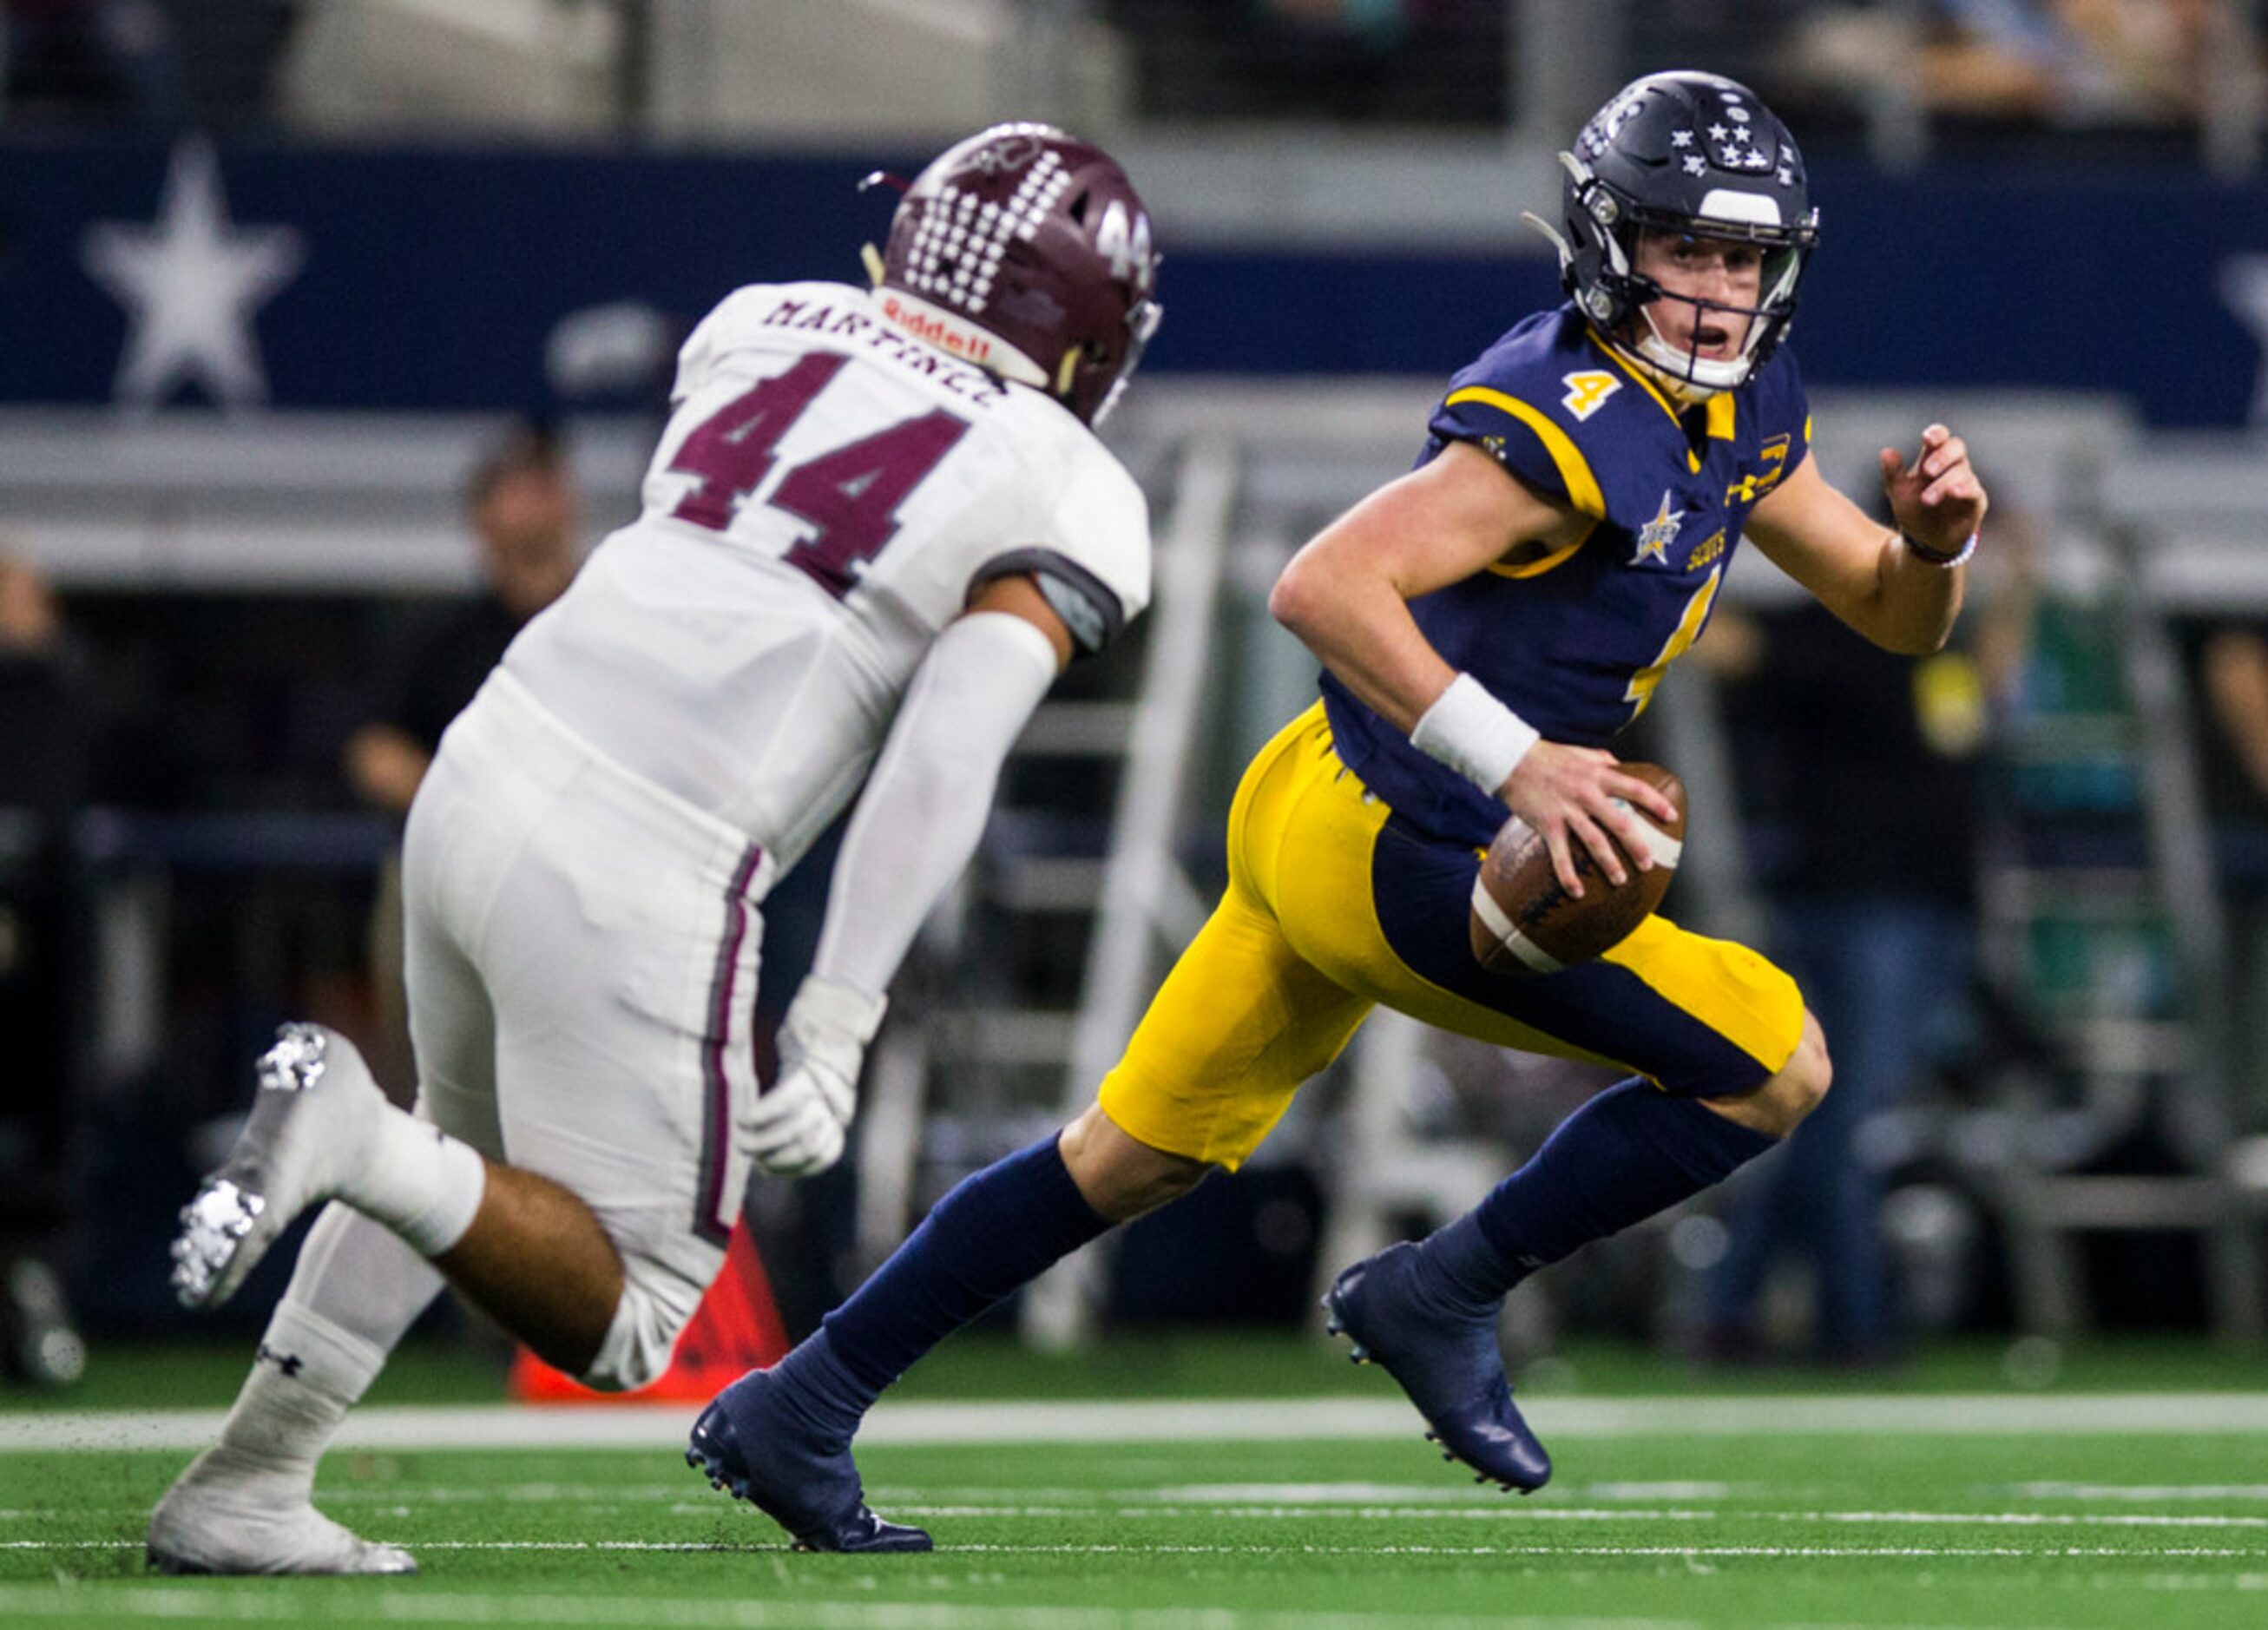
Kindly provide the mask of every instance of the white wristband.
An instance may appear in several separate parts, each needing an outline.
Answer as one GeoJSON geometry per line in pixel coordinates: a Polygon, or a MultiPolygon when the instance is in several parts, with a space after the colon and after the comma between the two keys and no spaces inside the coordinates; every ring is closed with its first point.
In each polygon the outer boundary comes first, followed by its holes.
{"type": "Polygon", "coordinates": [[[1411,729],[1409,740],[1422,751],[1458,771],[1494,797],[1533,746],[1540,740],[1540,733],[1493,696],[1470,675],[1461,671],[1411,729]]]}

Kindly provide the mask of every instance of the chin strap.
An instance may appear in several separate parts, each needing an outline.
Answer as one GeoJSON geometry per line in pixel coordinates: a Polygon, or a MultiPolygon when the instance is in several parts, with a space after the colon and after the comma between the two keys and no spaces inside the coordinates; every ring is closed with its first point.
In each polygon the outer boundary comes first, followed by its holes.
{"type": "MultiPolygon", "coordinates": [[[[1647,332],[1635,349],[1636,358],[1655,380],[1688,405],[1697,405],[1746,381],[1755,370],[1752,353],[1747,351],[1721,364],[1680,353],[1661,336],[1649,310],[1642,309],[1638,314],[1647,332]],[[1739,374],[1735,379],[1712,380],[1698,373],[1704,368],[1726,370],[1739,374]]],[[[1751,325],[1762,321],[1760,314],[1750,317],[1751,325]]]]}
{"type": "Polygon", "coordinates": [[[1624,355],[1667,395],[1684,406],[1700,406],[1733,387],[1714,385],[1682,374],[1646,355],[1624,351],[1624,355]]]}

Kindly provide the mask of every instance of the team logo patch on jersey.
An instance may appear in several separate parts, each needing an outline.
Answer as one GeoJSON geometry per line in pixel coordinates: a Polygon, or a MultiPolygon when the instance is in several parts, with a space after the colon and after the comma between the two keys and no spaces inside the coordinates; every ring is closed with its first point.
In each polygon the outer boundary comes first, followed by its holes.
{"type": "Polygon", "coordinates": [[[1587,421],[1621,386],[1621,380],[1612,373],[1602,371],[1581,371],[1565,376],[1562,381],[1569,392],[1563,399],[1563,407],[1579,422],[1587,421]]]}
{"type": "Polygon", "coordinates": [[[1636,548],[1627,564],[1638,565],[1650,560],[1666,562],[1667,551],[1678,535],[1685,510],[1671,510],[1672,493],[1665,489],[1655,517],[1641,527],[1636,536],[1636,548]]]}

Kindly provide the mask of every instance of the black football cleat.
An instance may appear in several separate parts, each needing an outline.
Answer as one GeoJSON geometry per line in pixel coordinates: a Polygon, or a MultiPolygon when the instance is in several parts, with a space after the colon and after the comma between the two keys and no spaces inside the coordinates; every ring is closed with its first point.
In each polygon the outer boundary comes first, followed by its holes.
{"type": "Polygon", "coordinates": [[[1545,1485],[1551,1473],[1550,1459],[1514,1405],[1498,1349],[1494,1318],[1448,1315],[1418,1295],[1412,1280],[1418,1247],[1403,1242],[1346,1269],[1322,1299],[1329,1332],[1351,1337],[1356,1361],[1378,1363],[1398,1383],[1428,1423],[1427,1439],[1440,1444],[1446,1458],[1462,1462],[1482,1480],[1527,1494],[1545,1485]]]}
{"type": "Polygon", "coordinates": [[[847,1442],[836,1445],[790,1400],[770,1370],[752,1370],[718,1396],[703,1412],[691,1430],[686,1462],[708,1476],[713,1486],[756,1506],[788,1530],[798,1550],[835,1553],[925,1553],[933,1549],[931,1535],[919,1528],[887,1523],[869,1510],[847,1442]]]}

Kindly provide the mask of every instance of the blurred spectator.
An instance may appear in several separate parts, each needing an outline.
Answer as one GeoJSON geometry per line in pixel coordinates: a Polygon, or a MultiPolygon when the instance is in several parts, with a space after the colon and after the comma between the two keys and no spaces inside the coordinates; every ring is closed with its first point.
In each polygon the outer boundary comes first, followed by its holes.
{"type": "Polygon", "coordinates": [[[2229,969],[2221,997],[2233,1018],[2229,1037],[2240,1117],[2248,1131],[2268,1130],[2268,613],[2193,622],[2183,628],[2182,640],[2201,714],[2198,735],[2206,812],[2214,829],[2230,927],[2229,969]]]}
{"type": "Polygon", "coordinates": [[[302,0],[165,0],[170,8],[192,119],[202,128],[231,127],[263,122],[273,115],[278,101],[276,82],[303,9],[302,0]]]}
{"type": "Polygon", "coordinates": [[[1727,706],[1758,739],[1750,783],[1764,776],[1781,821],[1786,853],[1771,867],[1775,948],[1820,1019],[1834,1065],[1834,1090],[1731,1201],[1731,1242],[1709,1287],[1702,1354],[1731,1361],[1767,1355],[1758,1303],[1770,1274],[1783,1256],[1808,1258],[1814,1288],[1813,1353],[1824,1362],[1861,1365],[1893,1357],[1900,1336],[1879,1216],[1885,1170],[1867,1146],[1867,1124],[1896,1104],[1927,1058],[1935,1016],[1967,990],[1974,969],[1982,756],[1995,705],[2013,691],[2030,610],[2022,527],[1995,513],[1998,593],[1979,593],[1948,650],[1918,660],[1859,644],[1816,602],[1767,618],[1721,611],[1696,652],[1728,683],[1727,706]]]}
{"type": "MultiPolygon", "coordinates": [[[[484,586],[482,594],[402,642],[377,706],[345,744],[344,761],[349,780],[364,802],[395,816],[405,815],[447,726],[468,704],[521,628],[566,589],[579,564],[580,501],[560,450],[548,432],[522,427],[477,463],[467,484],[467,513],[479,548],[484,586]]],[[[401,983],[401,907],[398,864],[387,867],[372,912],[370,954],[374,1004],[373,1069],[391,1090],[405,1090],[415,1076],[408,1063],[406,1007],[401,983]]]]}
{"type": "Polygon", "coordinates": [[[17,1380],[51,1386],[77,1378],[85,1356],[52,1266],[71,1209],[71,1066],[67,937],[70,897],[70,827],[81,793],[80,665],[51,588],[28,564],[0,555],[0,1032],[6,1051],[0,1062],[0,1369],[17,1380]]]}
{"type": "Polygon", "coordinates": [[[11,120],[172,129],[188,125],[224,127],[266,118],[273,104],[275,72],[298,19],[301,0],[0,0],[0,112],[11,120]]]}
{"type": "Polygon", "coordinates": [[[0,92],[0,106],[11,119],[141,124],[171,127],[183,121],[187,102],[173,18],[158,0],[0,0],[0,63],[4,63],[4,92],[0,92]]]}
{"type": "Polygon", "coordinates": [[[1842,5],[1817,8],[1795,33],[1788,63],[1791,70],[1864,104],[1889,62],[1911,63],[1918,98],[1928,112],[1956,117],[2063,126],[2148,124],[2194,120],[2200,110],[2209,59],[2220,31],[2213,0],[1937,0],[1931,5],[1842,5]]]}
{"type": "Polygon", "coordinates": [[[1508,73],[1507,7],[1496,0],[1110,0],[1108,11],[1134,53],[1140,109],[1151,118],[1279,118],[1419,123],[1500,123],[1506,116],[1508,73]]]}

